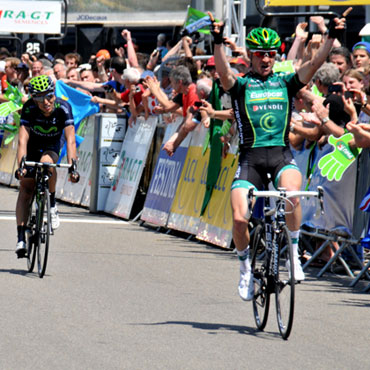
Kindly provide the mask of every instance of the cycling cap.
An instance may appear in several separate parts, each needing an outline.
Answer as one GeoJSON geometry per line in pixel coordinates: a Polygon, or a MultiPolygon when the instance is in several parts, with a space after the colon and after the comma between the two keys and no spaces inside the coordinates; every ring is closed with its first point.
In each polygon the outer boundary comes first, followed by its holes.
{"type": "Polygon", "coordinates": [[[278,49],[281,45],[281,41],[279,36],[276,31],[269,28],[258,27],[249,32],[246,38],[246,47],[251,50],[267,50],[278,49]]]}
{"type": "Polygon", "coordinates": [[[42,93],[47,92],[54,92],[54,83],[49,76],[45,75],[41,75],[35,77],[30,80],[29,85],[29,91],[32,96],[42,93]]]}
{"type": "Polygon", "coordinates": [[[364,41],[356,43],[353,47],[352,50],[352,52],[353,52],[358,49],[362,49],[366,50],[366,52],[370,54],[370,44],[369,42],[365,42],[364,41]]]}

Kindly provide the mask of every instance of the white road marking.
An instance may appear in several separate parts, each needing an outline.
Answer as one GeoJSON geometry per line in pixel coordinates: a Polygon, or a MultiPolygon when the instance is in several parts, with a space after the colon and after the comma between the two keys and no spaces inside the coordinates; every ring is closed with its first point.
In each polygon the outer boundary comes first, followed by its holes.
{"type": "MultiPolygon", "coordinates": [[[[81,223],[102,224],[111,224],[124,225],[128,225],[129,223],[130,222],[118,220],[101,220],[97,219],[79,218],[60,218],[61,223],[81,223]]],[[[0,216],[0,220],[15,220],[15,216],[0,216]]]]}

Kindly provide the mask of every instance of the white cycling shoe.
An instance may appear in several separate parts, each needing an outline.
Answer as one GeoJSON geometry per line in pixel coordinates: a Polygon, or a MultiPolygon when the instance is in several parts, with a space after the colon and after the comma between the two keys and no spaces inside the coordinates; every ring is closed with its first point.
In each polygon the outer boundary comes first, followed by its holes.
{"type": "Polygon", "coordinates": [[[254,295],[254,286],[253,275],[250,269],[246,271],[245,272],[241,271],[240,272],[240,279],[238,287],[238,290],[240,298],[245,301],[249,301],[253,299],[254,295]]]}
{"type": "Polygon", "coordinates": [[[53,230],[55,230],[60,227],[60,222],[57,208],[56,206],[50,208],[51,220],[51,225],[53,230]]]}
{"type": "MultiPolygon", "coordinates": [[[[305,275],[302,268],[301,263],[298,257],[299,256],[294,256],[294,273],[295,281],[304,281],[305,279],[305,275]]],[[[290,262],[288,259],[286,262],[286,267],[289,271],[290,273],[290,262]]]]}

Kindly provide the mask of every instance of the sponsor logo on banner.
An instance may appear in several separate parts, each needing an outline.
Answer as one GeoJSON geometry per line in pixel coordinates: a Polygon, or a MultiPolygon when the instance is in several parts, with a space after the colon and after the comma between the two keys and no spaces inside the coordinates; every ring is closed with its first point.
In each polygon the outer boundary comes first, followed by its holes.
{"type": "Polygon", "coordinates": [[[51,1],[20,1],[15,0],[11,1],[0,1],[0,32],[32,33],[57,34],[61,33],[61,2],[51,1]]]}

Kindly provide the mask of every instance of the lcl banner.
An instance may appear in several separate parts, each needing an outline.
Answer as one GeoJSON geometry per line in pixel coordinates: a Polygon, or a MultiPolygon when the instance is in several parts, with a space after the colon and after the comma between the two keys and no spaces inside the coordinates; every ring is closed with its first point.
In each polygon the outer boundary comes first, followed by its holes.
{"type": "Polygon", "coordinates": [[[0,1],[0,32],[30,33],[55,34],[60,34],[61,30],[61,1],[19,1],[15,0],[9,1],[0,1]]]}
{"type": "Polygon", "coordinates": [[[322,5],[341,6],[364,5],[368,5],[370,0],[306,0],[308,1],[300,0],[265,0],[265,6],[269,7],[270,6],[315,6],[322,5]]]}

